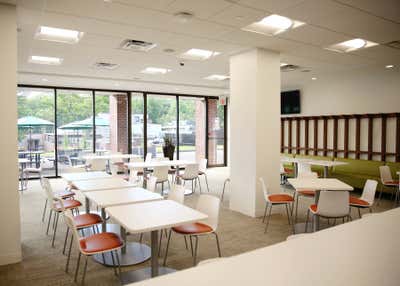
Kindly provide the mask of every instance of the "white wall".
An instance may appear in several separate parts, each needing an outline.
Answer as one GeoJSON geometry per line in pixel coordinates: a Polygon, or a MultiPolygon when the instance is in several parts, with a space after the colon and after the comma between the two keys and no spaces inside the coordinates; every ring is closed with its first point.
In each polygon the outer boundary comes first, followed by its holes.
{"type": "Polygon", "coordinates": [[[1,113],[0,127],[2,138],[0,152],[1,163],[0,168],[0,223],[1,227],[0,244],[0,265],[6,264],[15,263],[21,260],[20,233],[20,216],[18,186],[17,145],[17,131],[16,127],[17,119],[16,82],[17,53],[16,26],[16,10],[15,6],[0,4],[0,34],[2,38],[1,44],[0,63],[0,115],[1,113]]]}

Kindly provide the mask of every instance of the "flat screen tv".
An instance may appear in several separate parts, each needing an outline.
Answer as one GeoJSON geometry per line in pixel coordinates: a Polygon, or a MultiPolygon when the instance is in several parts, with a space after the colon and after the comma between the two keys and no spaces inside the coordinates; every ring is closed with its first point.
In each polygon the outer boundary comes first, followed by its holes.
{"type": "Polygon", "coordinates": [[[287,91],[281,92],[281,114],[296,114],[300,113],[300,90],[294,90],[292,91],[287,91]]]}

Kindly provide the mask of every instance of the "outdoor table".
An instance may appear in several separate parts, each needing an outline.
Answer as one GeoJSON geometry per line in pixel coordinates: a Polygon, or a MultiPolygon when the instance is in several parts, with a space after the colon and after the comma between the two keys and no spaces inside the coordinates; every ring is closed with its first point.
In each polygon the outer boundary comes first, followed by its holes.
{"type": "Polygon", "coordinates": [[[43,152],[41,151],[20,151],[17,153],[23,155],[23,158],[26,158],[26,155],[30,155],[29,156],[30,163],[32,163],[32,155],[35,155],[35,167],[38,168],[40,167],[41,154],[43,154],[43,152]]]}
{"type": "Polygon", "coordinates": [[[69,183],[71,183],[74,181],[82,181],[107,178],[112,178],[112,176],[111,175],[106,173],[107,172],[99,171],[93,171],[89,172],[85,172],[69,173],[65,173],[60,176],[69,183]]]}
{"type": "Polygon", "coordinates": [[[158,262],[158,239],[159,231],[165,229],[173,227],[206,219],[207,215],[171,200],[162,200],[160,201],[148,202],[144,203],[110,207],[106,208],[106,212],[129,233],[138,233],[151,232],[151,268],[146,268],[128,272],[121,273],[121,283],[125,284],[176,271],[174,269],[163,267],[160,268],[158,262]]]}
{"type": "MultiPolygon", "coordinates": [[[[319,197],[320,191],[353,191],[353,187],[337,179],[333,178],[296,178],[294,179],[288,179],[288,182],[293,186],[296,191],[307,190],[315,190],[315,204],[318,204],[319,197]]],[[[318,215],[314,221],[313,227],[315,232],[319,225],[319,220],[318,215]]],[[[305,225],[303,224],[298,224],[297,229],[305,225]]],[[[296,231],[296,226],[295,229],[296,231]]]]}
{"type": "MultiPolygon", "coordinates": [[[[84,196],[101,208],[101,215],[103,219],[102,228],[102,232],[107,232],[106,213],[105,208],[113,206],[133,204],[152,201],[163,200],[163,198],[160,194],[154,193],[142,188],[126,188],[122,189],[117,189],[89,192],[85,192],[84,196]]],[[[122,226],[120,232],[125,243],[124,247],[120,250],[120,265],[123,266],[133,265],[144,262],[150,258],[151,254],[150,247],[144,244],[133,242],[126,242],[126,233],[122,226]]],[[[114,265],[111,257],[106,255],[103,262],[103,255],[95,255],[94,258],[97,262],[110,266],[114,265]]]]}
{"type": "MultiPolygon", "coordinates": [[[[121,178],[113,177],[109,178],[103,178],[91,180],[72,181],[72,183],[77,189],[83,193],[87,192],[98,191],[102,191],[112,189],[118,189],[135,187],[135,184],[126,181],[121,178]]],[[[87,197],[85,197],[85,203],[86,213],[89,213],[89,201],[87,197]]]]}

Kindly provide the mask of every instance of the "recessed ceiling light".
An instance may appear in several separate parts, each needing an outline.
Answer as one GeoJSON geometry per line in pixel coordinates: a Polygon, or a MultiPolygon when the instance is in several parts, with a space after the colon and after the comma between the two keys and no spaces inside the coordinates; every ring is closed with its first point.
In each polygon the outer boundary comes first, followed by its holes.
{"type": "Polygon", "coordinates": [[[280,63],[280,67],[282,67],[288,65],[287,63],[282,63],[284,62],[280,63]]]}
{"type": "Polygon", "coordinates": [[[332,45],[326,48],[326,49],[331,50],[337,52],[341,52],[341,53],[354,51],[359,49],[366,48],[378,45],[378,43],[373,42],[362,39],[357,38],[355,39],[349,40],[347,41],[332,45]]]}
{"type": "Polygon", "coordinates": [[[62,63],[63,59],[61,58],[54,57],[38,56],[31,56],[29,60],[29,62],[37,64],[57,65],[59,65],[62,63]]]}
{"type": "Polygon", "coordinates": [[[163,49],[163,52],[168,53],[173,53],[176,51],[174,49],[170,48],[167,48],[163,49]]]}
{"type": "Polygon", "coordinates": [[[220,53],[218,52],[206,50],[192,48],[179,56],[180,58],[190,60],[205,60],[211,58],[211,57],[219,55],[220,53]]]}
{"type": "Polygon", "coordinates": [[[318,79],[315,77],[310,78],[315,81],[316,80],[318,79]]]}
{"type": "Polygon", "coordinates": [[[84,33],[79,31],[66,29],[57,28],[44,26],[40,26],[37,31],[35,35],[35,38],[41,40],[55,41],[58,42],[74,44],[79,42],[79,41],[82,37],[84,33]]]}
{"type": "Polygon", "coordinates": [[[390,64],[391,65],[386,65],[385,68],[388,69],[394,68],[394,65],[390,64]]]}
{"type": "Polygon", "coordinates": [[[188,12],[179,12],[174,14],[174,18],[176,22],[184,24],[189,22],[193,19],[194,15],[192,13],[188,12]]]}
{"type": "Polygon", "coordinates": [[[266,35],[276,35],[285,31],[299,27],[306,23],[298,21],[279,15],[273,14],[268,16],[257,22],[255,22],[247,26],[242,28],[242,30],[247,31],[258,33],[266,35]]]}
{"type": "Polygon", "coordinates": [[[48,82],[49,80],[45,78],[42,78],[43,83],[44,82],[48,82]]]}
{"type": "Polygon", "coordinates": [[[154,67],[149,67],[145,68],[145,69],[141,71],[141,73],[148,74],[156,75],[157,74],[165,74],[171,71],[171,69],[162,68],[154,67]]]}
{"type": "Polygon", "coordinates": [[[121,85],[118,83],[114,83],[114,86],[119,87],[121,85]]]}
{"type": "Polygon", "coordinates": [[[228,77],[230,76],[215,74],[208,76],[203,79],[217,81],[222,81],[230,78],[228,77]]]}

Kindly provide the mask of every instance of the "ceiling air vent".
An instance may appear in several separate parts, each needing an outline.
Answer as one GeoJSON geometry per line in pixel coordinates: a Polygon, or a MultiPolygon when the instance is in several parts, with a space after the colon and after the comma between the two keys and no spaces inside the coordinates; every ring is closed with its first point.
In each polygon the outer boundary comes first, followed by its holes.
{"type": "Polygon", "coordinates": [[[155,47],[156,47],[156,44],[148,42],[135,40],[127,39],[121,43],[120,48],[126,50],[136,51],[141,52],[146,52],[155,47]]]}
{"type": "Polygon", "coordinates": [[[95,68],[104,69],[112,70],[118,67],[120,65],[106,62],[96,62],[94,65],[95,68]]]}
{"type": "Polygon", "coordinates": [[[300,69],[300,67],[296,65],[286,64],[288,65],[284,65],[280,67],[281,71],[284,72],[288,72],[295,71],[300,69]]]}
{"type": "Polygon", "coordinates": [[[389,42],[385,44],[386,46],[397,49],[400,49],[400,41],[391,41],[393,42],[389,42]]]}

